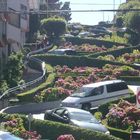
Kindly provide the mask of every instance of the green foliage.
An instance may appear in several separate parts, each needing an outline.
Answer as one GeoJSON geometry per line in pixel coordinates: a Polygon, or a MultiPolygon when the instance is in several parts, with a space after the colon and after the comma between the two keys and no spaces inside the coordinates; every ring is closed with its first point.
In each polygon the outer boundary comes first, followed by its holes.
{"type": "Polygon", "coordinates": [[[88,43],[86,44],[94,45],[102,47],[103,46],[107,48],[111,48],[113,46],[120,46],[118,45],[122,46],[120,45],[128,46],[126,44],[117,42],[114,42],[109,39],[109,40],[94,39],[85,38],[73,37],[65,37],[66,39],[66,41],[70,42],[74,45],[79,45],[84,44],[88,43]]]}
{"type": "Polygon", "coordinates": [[[129,140],[130,138],[130,134],[131,136],[130,132],[129,132],[125,130],[118,129],[116,128],[110,127],[106,125],[106,126],[110,132],[111,135],[115,136],[124,140],[129,140]]]}
{"type": "Polygon", "coordinates": [[[138,48],[138,51],[140,47],[138,44],[137,46],[133,46],[121,48],[116,50],[113,50],[105,52],[98,53],[94,54],[88,55],[90,57],[94,57],[95,58],[99,56],[102,56],[111,55],[115,57],[118,57],[126,53],[131,53],[134,51],[132,50],[137,50],[138,48]]]}
{"type": "MultiPolygon", "coordinates": [[[[57,138],[57,137],[63,134],[72,134],[76,140],[121,140],[118,138],[110,135],[106,135],[102,133],[90,130],[84,129],[77,127],[76,127],[69,125],[56,122],[54,122],[46,120],[47,121],[37,120],[33,119],[32,123],[31,124],[31,130],[33,131],[37,131],[42,137],[40,138],[44,139],[49,138],[47,139],[56,140],[57,138]]],[[[9,115],[10,114],[1,113],[0,116],[0,122],[4,122],[8,120],[9,120],[14,117],[14,118],[17,117],[21,120],[23,124],[26,129],[28,128],[28,121],[27,117],[24,116],[26,115],[19,115],[15,114],[9,115]]]]}
{"type": "Polygon", "coordinates": [[[23,54],[20,52],[14,53],[16,52],[12,53],[9,57],[6,67],[4,71],[4,79],[6,80],[9,87],[13,87],[19,84],[17,83],[22,79],[23,69],[23,54]]]}
{"type": "Polygon", "coordinates": [[[45,82],[33,89],[23,93],[17,95],[17,99],[18,98],[20,102],[28,102],[33,101],[40,102],[44,99],[40,96],[38,97],[37,95],[37,97],[34,95],[40,92],[46,88],[52,86],[53,83],[55,78],[55,74],[54,73],[50,73],[52,74],[49,74],[47,80],[45,82]]]}
{"type": "Polygon", "coordinates": [[[111,37],[109,36],[104,36],[102,39],[102,40],[114,42],[125,44],[127,44],[127,42],[128,42],[126,38],[118,36],[116,33],[113,33],[111,37]]]}
{"type": "Polygon", "coordinates": [[[100,112],[95,112],[94,114],[95,118],[99,120],[100,122],[102,119],[102,113],[100,112]]]}
{"type": "MultiPolygon", "coordinates": [[[[115,104],[119,102],[120,100],[119,98],[118,100],[110,102],[107,103],[99,106],[98,111],[102,113],[103,117],[105,117],[105,116],[109,111],[110,106],[113,104],[115,104]]],[[[134,95],[126,98],[124,98],[124,99],[132,103],[135,103],[136,101],[136,96],[134,95]]]]}
{"type": "Polygon", "coordinates": [[[5,80],[1,80],[0,83],[0,94],[1,94],[8,89],[8,86],[5,80]]]}
{"type": "Polygon", "coordinates": [[[46,34],[47,32],[48,37],[52,38],[55,37],[57,38],[61,35],[66,31],[66,22],[63,18],[57,17],[52,17],[50,18],[49,18],[41,20],[41,24],[42,28],[45,32],[46,34]]]}
{"type": "MultiPolygon", "coordinates": [[[[132,11],[128,12],[124,11],[122,12],[118,12],[117,14],[117,18],[121,17],[123,19],[124,25],[129,29],[133,31],[130,32],[128,32],[129,39],[129,43],[135,44],[134,45],[139,43],[140,27],[140,15],[139,11],[131,12],[132,11]],[[134,31],[136,33],[131,32],[134,31]],[[137,36],[136,34],[137,32],[137,36]]],[[[127,2],[120,5],[119,9],[123,10],[124,9],[138,9],[140,8],[140,4],[139,0],[131,0],[127,2]]]]}
{"type": "Polygon", "coordinates": [[[118,16],[120,17],[117,17],[115,26],[116,25],[118,27],[122,27],[123,25],[123,20],[122,16],[118,16]]]}
{"type": "Polygon", "coordinates": [[[71,12],[70,3],[71,2],[65,2],[61,9],[62,10],[69,10],[67,11],[62,11],[60,14],[60,16],[64,17],[66,21],[72,20],[71,19],[71,15],[70,10],[71,12]]]}

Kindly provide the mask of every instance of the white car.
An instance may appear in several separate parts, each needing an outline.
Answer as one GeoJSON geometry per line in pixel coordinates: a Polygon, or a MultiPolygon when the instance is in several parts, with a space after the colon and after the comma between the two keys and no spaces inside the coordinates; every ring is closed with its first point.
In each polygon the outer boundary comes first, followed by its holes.
{"type": "Polygon", "coordinates": [[[61,106],[68,107],[81,108],[85,110],[90,110],[90,108],[94,107],[98,107],[98,106],[107,102],[108,102],[119,99],[119,98],[126,97],[130,96],[127,84],[124,81],[120,80],[107,80],[109,81],[105,81],[84,85],[73,93],[72,95],[66,98],[61,102],[61,106]]]}
{"type": "Polygon", "coordinates": [[[11,132],[0,131],[0,140],[24,140],[20,138],[10,133],[11,132]]]}

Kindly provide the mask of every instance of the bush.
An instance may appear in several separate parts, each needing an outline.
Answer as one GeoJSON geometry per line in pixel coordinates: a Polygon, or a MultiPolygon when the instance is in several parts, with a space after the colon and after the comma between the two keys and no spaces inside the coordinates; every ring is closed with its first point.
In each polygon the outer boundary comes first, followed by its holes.
{"type": "Polygon", "coordinates": [[[74,45],[79,45],[87,43],[93,45],[93,44],[101,47],[102,46],[106,47],[107,48],[111,48],[113,45],[118,46],[122,46],[120,45],[128,46],[126,44],[114,42],[101,40],[97,39],[93,39],[85,38],[87,39],[76,37],[65,37],[66,39],[66,41],[70,42],[74,45]]]}
{"type": "MultiPolygon", "coordinates": [[[[98,111],[102,113],[103,117],[105,117],[105,116],[109,111],[109,107],[113,104],[115,104],[119,102],[120,100],[119,98],[118,100],[110,102],[107,103],[99,106],[98,111]]],[[[132,103],[136,102],[136,96],[135,95],[125,98],[124,99],[132,103]]]]}
{"type": "Polygon", "coordinates": [[[49,75],[46,81],[37,87],[33,89],[23,93],[17,95],[17,99],[18,98],[20,102],[29,102],[33,101],[33,99],[35,95],[36,94],[41,91],[48,87],[52,86],[55,78],[55,75],[56,74],[53,73],[49,74],[49,75]]]}
{"type": "MultiPolygon", "coordinates": [[[[83,129],[69,125],[56,122],[48,121],[36,120],[34,118],[31,124],[31,130],[33,131],[37,131],[42,137],[40,138],[44,139],[49,138],[47,139],[55,140],[61,135],[68,134],[68,133],[73,135],[73,137],[77,140],[120,140],[120,139],[110,135],[106,135],[102,133],[86,129],[83,129]]],[[[0,122],[5,122],[3,121],[10,120],[8,119],[15,114],[11,115],[5,114],[0,114],[0,122]]],[[[27,130],[28,126],[28,122],[27,118],[23,115],[17,115],[20,116],[23,121],[24,126],[27,130]]]]}
{"type": "Polygon", "coordinates": [[[117,62],[109,61],[105,60],[101,60],[94,58],[87,57],[81,56],[83,57],[77,56],[63,56],[53,55],[41,54],[43,55],[39,54],[41,55],[36,55],[37,58],[41,59],[41,60],[46,62],[52,65],[52,66],[59,65],[63,66],[64,65],[68,65],[66,66],[71,67],[78,66],[76,67],[83,66],[91,66],[101,68],[106,64],[116,65],[120,66],[124,65],[124,64],[117,62]]]}
{"type": "Polygon", "coordinates": [[[122,54],[127,53],[132,53],[134,49],[135,50],[139,50],[140,49],[140,45],[136,45],[138,46],[134,46],[122,48],[116,50],[106,51],[108,52],[103,52],[99,53],[101,52],[98,53],[89,55],[89,57],[92,57],[97,58],[99,56],[112,55],[115,57],[121,56],[122,54]]]}

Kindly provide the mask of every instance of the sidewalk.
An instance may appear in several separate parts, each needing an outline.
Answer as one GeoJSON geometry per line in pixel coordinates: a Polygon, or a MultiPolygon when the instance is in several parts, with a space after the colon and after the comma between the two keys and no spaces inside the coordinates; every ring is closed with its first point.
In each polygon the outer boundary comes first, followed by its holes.
{"type": "Polygon", "coordinates": [[[42,75],[42,73],[34,69],[31,69],[29,66],[26,71],[25,71],[23,75],[23,79],[26,83],[32,81],[36,79],[42,75]]]}

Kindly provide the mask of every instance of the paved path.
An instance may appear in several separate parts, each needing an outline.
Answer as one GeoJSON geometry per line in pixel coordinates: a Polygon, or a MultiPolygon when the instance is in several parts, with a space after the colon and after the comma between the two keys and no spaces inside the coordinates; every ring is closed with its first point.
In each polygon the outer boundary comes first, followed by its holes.
{"type": "Polygon", "coordinates": [[[43,75],[42,74],[42,73],[36,70],[32,69],[28,67],[26,72],[24,72],[23,77],[23,79],[26,83],[34,80],[43,75]]]}

